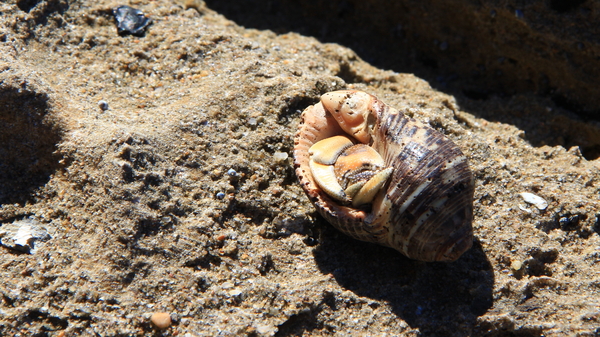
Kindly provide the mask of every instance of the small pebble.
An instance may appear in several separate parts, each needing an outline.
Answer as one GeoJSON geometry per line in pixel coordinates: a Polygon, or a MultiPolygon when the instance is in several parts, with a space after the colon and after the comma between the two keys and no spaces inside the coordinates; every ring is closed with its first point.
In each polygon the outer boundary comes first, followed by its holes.
{"type": "Polygon", "coordinates": [[[220,200],[224,199],[225,195],[225,193],[221,192],[219,192],[216,194],[216,198],[220,200]]]}
{"type": "Polygon", "coordinates": [[[524,200],[525,202],[533,205],[540,210],[545,210],[548,206],[548,204],[546,200],[534,194],[526,192],[524,192],[519,194],[524,200]]]}
{"type": "Polygon", "coordinates": [[[100,100],[98,103],[99,108],[104,111],[108,110],[109,108],[108,102],[104,101],[105,100],[100,100]]]}
{"type": "Polygon", "coordinates": [[[153,325],[160,329],[164,329],[169,327],[172,323],[171,318],[169,313],[162,312],[159,312],[152,314],[151,318],[150,318],[153,325]]]}
{"type": "Polygon", "coordinates": [[[257,324],[256,327],[256,332],[261,335],[265,335],[274,334],[277,330],[278,329],[273,326],[264,324],[257,324]]]}
{"type": "Polygon", "coordinates": [[[117,25],[119,35],[130,34],[140,36],[144,34],[146,28],[151,24],[152,20],[145,16],[143,12],[139,10],[126,5],[122,5],[113,9],[113,14],[115,18],[117,25]]]}
{"type": "Polygon", "coordinates": [[[27,253],[34,254],[39,247],[46,241],[50,240],[51,236],[43,225],[36,220],[28,218],[29,219],[18,220],[11,223],[0,224],[0,245],[27,253]]]}
{"type": "Polygon", "coordinates": [[[241,295],[243,292],[239,289],[235,288],[229,291],[229,295],[232,297],[236,297],[241,295]]]}
{"type": "Polygon", "coordinates": [[[511,269],[515,270],[516,271],[520,270],[522,267],[522,262],[518,260],[513,260],[511,263],[511,269]]]}
{"type": "Polygon", "coordinates": [[[273,156],[273,159],[277,162],[281,162],[287,159],[288,158],[288,154],[284,152],[275,152],[273,156]]]}
{"type": "Polygon", "coordinates": [[[233,177],[237,176],[237,172],[233,169],[229,169],[227,172],[227,174],[233,177]]]}

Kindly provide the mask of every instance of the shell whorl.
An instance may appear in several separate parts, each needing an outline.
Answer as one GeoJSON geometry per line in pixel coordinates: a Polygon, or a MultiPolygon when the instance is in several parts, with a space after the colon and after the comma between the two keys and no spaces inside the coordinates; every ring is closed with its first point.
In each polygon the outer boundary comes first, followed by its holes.
{"type": "Polygon", "coordinates": [[[306,109],[301,116],[303,120],[295,139],[294,155],[297,175],[305,191],[320,213],[339,230],[357,239],[376,243],[394,248],[410,258],[426,261],[453,261],[472,246],[472,202],[474,186],[467,159],[457,146],[441,133],[414,119],[406,117],[403,113],[386,105],[373,96],[359,91],[339,91],[323,95],[321,102],[306,109]],[[387,166],[393,167],[394,171],[369,208],[357,209],[341,205],[324,193],[307,169],[309,159],[307,150],[316,142],[335,135],[350,135],[358,142],[367,143],[381,155],[387,166]],[[340,113],[345,113],[352,109],[350,123],[340,122],[340,113]],[[354,113],[363,113],[362,119],[354,113]]]}

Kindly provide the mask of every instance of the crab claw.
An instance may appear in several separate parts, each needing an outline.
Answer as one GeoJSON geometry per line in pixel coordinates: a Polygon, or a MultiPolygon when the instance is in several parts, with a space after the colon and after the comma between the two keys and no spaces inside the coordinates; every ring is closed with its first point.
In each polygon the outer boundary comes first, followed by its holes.
{"type": "Polygon", "coordinates": [[[334,137],[327,138],[320,141],[311,146],[309,150],[309,154],[312,160],[318,163],[328,165],[333,165],[336,161],[339,155],[346,149],[352,146],[353,144],[351,140],[344,136],[332,136],[334,137]]]}
{"type": "Polygon", "coordinates": [[[329,196],[345,204],[351,204],[355,208],[371,203],[379,191],[385,184],[392,172],[393,168],[385,168],[385,164],[381,156],[370,146],[363,144],[353,145],[351,140],[343,136],[334,136],[315,143],[309,150],[310,159],[309,164],[311,173],[319,187],[329,196]]]}
{"type": "Polygon", "coordinates": [[[351,198],[353,207],[358,207],[372,202],[375,196],[387,181],[393,170],[392,168],[385,168],[385,164],[383,158],[372,147],[362,144],[357,144],[343,151],[339,156],[334,166],[336,177],[347,195],[351,198]]]}
{"type": "Polygon", "coordinates": [[[310,147],[309,152],[310,158],[309,165],[312,175],[317,183],[325,193],[337,200],[345,203],[349,203],[350,199],[346,194],[339,183],[334,171],[334,166],[333,166],[342,152],[353,145],[351,140],[344,136],[336,136],[324,139],[316,143],[310,147]]]}

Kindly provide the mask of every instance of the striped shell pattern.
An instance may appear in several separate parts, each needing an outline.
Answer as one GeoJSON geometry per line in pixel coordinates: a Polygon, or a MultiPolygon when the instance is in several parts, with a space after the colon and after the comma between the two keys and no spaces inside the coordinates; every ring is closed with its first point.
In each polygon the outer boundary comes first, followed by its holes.
{"type": "Polygon", "coordinates": [[[324,94],[319,103],[305,109],[295,141],[294,153],[296,173],[304,190],[320,214],[339,230],[354,238],[394,248],[409,258],[425,261],[454,261],[472,246],[473,236],[472,228],[474,183],[467,159],[457,146],[441,133],[385,104],[372,95],[359,91],[343,90],[324,94]]]}

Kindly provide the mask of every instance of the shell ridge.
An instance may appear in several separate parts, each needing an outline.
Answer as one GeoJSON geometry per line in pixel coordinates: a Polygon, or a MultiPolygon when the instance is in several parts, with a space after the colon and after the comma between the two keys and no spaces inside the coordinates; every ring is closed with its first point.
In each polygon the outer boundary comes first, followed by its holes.
{"type": "MultiPolygon", "coordinates": [[[[409,241],[418,230],[426,230],[428,224],[443,223],[447,217],[455,213],[460,207],[464,207],[465,202],[464,198],[457,198],[451,190],[456,187],[452,184],[434,180],[430,183],[425,179],[419,179],[411,183],[408,183],[402,194],[396,193],[399,191],[395,189],[396,194],[389,194],[392,203],[401,205],[399,212],[410,215],[416,219],[417,223],[406,237],[409,241]],[[443,203],[443,212],[438,210],[433,206],[439,199],[446,199],[443,203]],[[421,223],[418,223],[420,219],[421,223]]],[[[462,196],[463,194],[457,195],[462,196]]]]}
{"type": "MultiPolygon", "coordinates": [[[[443,211],[439,211],[434,208],[430,208],[428,204],[424,203],[415,206],[415,210],[410,210],[416,215],[427,216],[420,228],[425,234],[421,239],[422,242],[429,242],[433,246],[439,246],[439,244],[447,241],[437,237],[441,231],[444,235],[452,237],[455,232],[459,232],[466,228],[465,223],[471,224],[473,217],[466,217],[458,223],[448,223],[451,219],[462,213],[468,214],[472,214],[472,200],[473,190],[464,192],[453,193],[454,185],[446,183],[444,187],[440,186],[438,188],[437,195],[446,196],[446,200],[443,204],[443,211]]],[[[436,194],[434,190],[427,198],[433,199],[436,194]]],[[[413,243],[413,231],[407,239],[413,243]]]]}
{"type": "Polygon", "coordinates": [[[429,179],[431,183],[429,188],[439,188],[439,182],[434,178],[439,176],[444,171],[443,167],[446,161],[438,153],[452,153],[453,144],[448,141],[444,141],[435,151],[431,151],[427,148],[413,142],[410,143],[395,157],[395,161],[391,165],[402,171],[402,176],[405,178],[402,185],[396,185],[394,189],[389,191],[390,196],[397,195],[401,190],[402,196],[397,196],[397,201],[405,201],[417,189],[429,179]],[[412,156],[417,152],[419,156],[412,156]],[[411,168],[404,170],[403,168],[407,167],[411,168]],[[417,164],[414,166],[410,165],[413,163],[417,164]]]}
{"type": "MultiPolygon", "coordinates": [[[[471,209],[466,210],[457,200],[454,206],[449,204],[449,212],[443,217],[436,219],[441,224],[438,230],[429,231],[429,233],[421,242],[427,243],[431,246],[436,247],[436,249],[426,248],[426,244],[421,245],[425,249],[437,251],[436,256],[447,251],[455,243],[454,240],[457,237],[467,240],[465,243],[468,247],[472,246],[472,233],[469,227],[462,225],[466,222],[471,223],[473,218],[467,214],[473,214],[471,209]]],[[[452,258],[454,261],[456,258],[452,258]]]]}

